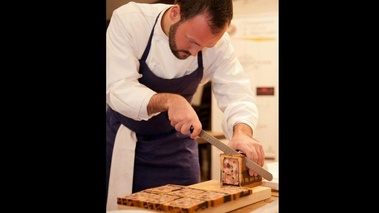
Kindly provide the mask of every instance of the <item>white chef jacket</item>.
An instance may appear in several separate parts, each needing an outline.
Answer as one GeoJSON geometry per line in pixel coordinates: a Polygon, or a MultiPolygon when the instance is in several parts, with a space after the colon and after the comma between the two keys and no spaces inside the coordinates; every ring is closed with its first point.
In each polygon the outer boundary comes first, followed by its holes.
{"type": "MultiPolygon", "coordinates": [[[[154,115],[147,115],[147,105],[150,99],[156,92],[139,83],[138,78],[142,76],[138,73],[140,59],[147,45],[150,34],[158,13],[162,11],[156,24],[149,53],[146,62],[153,73],[160,77],[169,79],[187,75],[198,68],[197,57],[191,56],[184,60],[177,59],[172,53],[169,46],[168,37],[162,30],[161,21],[164,11],[172,5],[165,4],[152,4],[130,2],[114,10],[106,34],[106,101],[111,108],[125,116],[137,120],[147,120],[154,115]]],[[[236,57],[229,36],[226,32],[214,47],[202,49],[203,64],[204,68],[203,78],[200,83],[204,84],[210,80],[212,81],[212,90],[218,106],[223,113],[223,117],[221,125],[227,139],[231,139],[234,125],[241,122],[248,124],[254,131],[256,127],[258,116],[258,110],[255,103],[255,98],[251,86],[249,77],[236,57]]],[[[134,153],[130,149],[129,158],[126,162],[120,162],[119,157],[113,156],[108,197],[108,203],[114,200],[116,196],[130,195],[132,185],[123,189],[115,187],[118,192],[114,193],[111,186],[115,179],[120,182],[120,177],[115,177],[116,172],[114,168],[127,168],[123,166],[117,166],[117,164],[134,163],[134,153]]],[[[128,128],[121,126],[129,130],[118,131],[114,147],[135,147],[136,136],[128,128]],[[124,143],[123,145],[117,145],[117,143],[124,143]],[[118,138],[124,138],[121,142],[118,138]],[[133,143],[126,146],[125,143],[133,143]],[[124,132],[122,137],[118,136],[124,132]]],[[[108,205],[108,210],[114,209],[108,205]]]]}

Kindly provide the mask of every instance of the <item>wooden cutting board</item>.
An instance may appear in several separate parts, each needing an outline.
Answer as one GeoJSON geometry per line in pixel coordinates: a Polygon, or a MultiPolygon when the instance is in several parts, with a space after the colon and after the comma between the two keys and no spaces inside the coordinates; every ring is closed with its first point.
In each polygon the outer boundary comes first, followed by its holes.
{"type": "MultiPolygon", "coordinates": [[[[200,211],[201,213],[222,212],[227,212],[232,211],[245,206],[267,199],[271,197],[271,188],[262,186],[255,186],[251,195],[234,200],[230,202],[225,203],[219,206],[206,209],[200,211]]],[[[194,188],[209,190],[219,190],[221,186],[219,180],[210,180],[206,181],[196,184],[190,186],[194,188]]],[[[118,205],[119,210],[140,210],[143,208],[122,205],[118,205]]],[[[144,211],[151,212],[162,213],[162,211],[156,211],[148,209],[144,209],[144,211]]]]}

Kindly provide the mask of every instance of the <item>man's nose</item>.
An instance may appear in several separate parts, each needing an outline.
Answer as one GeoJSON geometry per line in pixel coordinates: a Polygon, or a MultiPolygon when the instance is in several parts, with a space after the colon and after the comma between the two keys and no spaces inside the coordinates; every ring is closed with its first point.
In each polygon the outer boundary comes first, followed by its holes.
{"type": "Polygon", "coordinates": [[[197,56],[198,52],[201,51],[201,47],[193,47],[191,48],[190,48],[189,52],[190,52],[192,56],[197,56]]]}

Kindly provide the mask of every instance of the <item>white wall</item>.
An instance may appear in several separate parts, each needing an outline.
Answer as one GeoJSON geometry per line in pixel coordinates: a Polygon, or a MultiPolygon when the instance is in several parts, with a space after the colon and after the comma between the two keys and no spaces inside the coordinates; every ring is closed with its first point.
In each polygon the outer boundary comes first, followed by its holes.
{"type": "MultiPolygon", "coordinates": [[[[253,85],[252,89],[256,93],[256,87],[274,87],[274,96],[256,96],[257,105],[259,110],[259,119],[257,128],[253,136],[264,145],[266,157],[273,159],[275,161],[279,161],[278,146],[278,97],[279,93],[278,88],[278,0],[234,0],[234,16],[231,26],[236,27],[235,33],[230,33],[233,40],[233,46],[235,47],[237,56],[240,60],[242,65],[249,74],[253,85]]],[[[222,132],[221,126],[222,112],[217,108],[215,98],[212,93],[212,131],[217,132],[222,132]]],[[[217,148],[212,147],[211,179],[219,179],[219,165],[220,161],[219,156],[220,152],[217,148]]],[[[225,140],[223,142],[227,143],[229,141],[225,140]]]]}

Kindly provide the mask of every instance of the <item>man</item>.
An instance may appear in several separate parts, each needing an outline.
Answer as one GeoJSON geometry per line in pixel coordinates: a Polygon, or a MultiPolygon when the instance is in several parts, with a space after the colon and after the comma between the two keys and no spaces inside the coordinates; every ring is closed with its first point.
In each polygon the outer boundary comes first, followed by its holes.
{"type": "MultiPolygon", "coordinates": [[[[199,85],[211,81],[212,87],[218,106],[223,112],[222,128],[226,137],[229,141],[229,146],[246,154],[248,158],[263,167],[265,157],[262,145],[253,138],[253,131],[256,127],[258,114],[248,75],[244,71],[234,52],[227,30],[233,17],[233,7],[232,0],[177,0],[172,4],[145,4],[130,2],[120,7],[113,12],[107,31],[106,39],[107,51],[106,63],[107,139],[107,182],[108,210],[114,209],[116,205],[116,197],[136,192],[148,188],[169,184],[189,185],[200,182],[198,147],[195,139],[202,129],[201,123],[191,104],[192,97],[199,85]]],[[[257,175],[254,171],[250,171],[250,175],[257,175]]]]}

